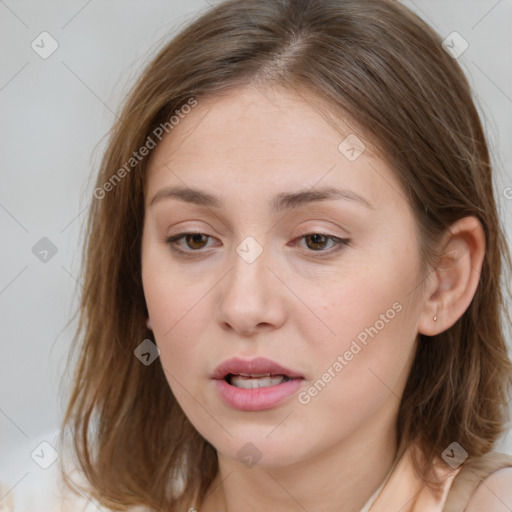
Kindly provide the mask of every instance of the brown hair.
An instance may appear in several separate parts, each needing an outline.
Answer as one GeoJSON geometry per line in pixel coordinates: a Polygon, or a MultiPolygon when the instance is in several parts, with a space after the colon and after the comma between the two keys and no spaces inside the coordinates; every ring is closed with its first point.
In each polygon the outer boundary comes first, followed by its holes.
{"type": "Polygon", "coordinates": [[[145,326],[147,311],[142,287],[140,254],[144,212],[144,178],[148,158],[143,158],[126,171],[126,164],[160,124],[165,122],[190,99],[223,94],[240,85],[254,83],[308,92],[322,111],[346,121],[391,164],[406,193],[418,224],[425,273],[437,260],[432,248],[454,221],[472,214],[482,222],[486,237],[486,253],[476,294],[462,317],[447,331],[429,338],[419,334],[418,349],[401,402],[397,423],[397,440],[405,445],[418,441],[425,458],[415,461],[416,472],[434,487],[430,465],[455,440],[474,458],[488,452],[503,431],[512,366],[506,354],[502,310],[510,323],[499,278],[510,260],[494,197],[490,158],[482,127],[467,81],[458,63],[442,48],[441,39],[424,21],[395,1],[381,0],[228,0],[209,10],[171,40],[148,65],[130,95],[112,131],[96,182],[102,191],[118,169],[125,168],[122,178],[92,200],[85,237],[83,289],[75,348],[79,348],[79,358],[60,437],[63,444],[69,432],[75,457],[91,488],[92,495],[104,506],[120,511],[137,504],[159,510],[182,511],[201,502],[218,469],[215,449],[195,430],[173,396],[159,362],[145,367],[134,355],[134,349],[152,333],[145,326]],[[183,470],[183,494],[173,494],[171,486],[183,470]]]}

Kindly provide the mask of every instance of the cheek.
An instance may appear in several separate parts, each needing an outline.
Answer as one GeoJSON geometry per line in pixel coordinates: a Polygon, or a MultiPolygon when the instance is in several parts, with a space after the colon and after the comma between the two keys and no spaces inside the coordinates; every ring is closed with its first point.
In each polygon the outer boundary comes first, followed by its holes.
{"type": "Polygon", "coordinates": [[[160,361],[164,374],[173,394],[189,417],[199,421],[205,421],[200,410],[196,410],[199,402],[203,402],[201,395],[201,387],[198,387],[197,369],[203,364],[204,353],[201,349],[200,341],[203,337],[201,327],[203,320],[199,317],[203,313],[201,303],[192,291],[185,292],[179,288],[182,284],[176,275],[176,282],[169,276],[164,277],[155,273],[152,277],[148,277],[145,288],[148,310],[152,320],[154,340],[160,351],[160,361]]]}
{"type": "Polygon", "coordinates": [[[177,328],[189,323],[188,316],[197,306],[207,291],[207,287],[197,275],[191,280],[190,272],[186,272],[180,265],[173,261],[170,251],[155,242],[148,242],[145,246],[143,238],[142,278],[145,300],[152,321],[153,331],[158,339],[164,340],[168,337],[172,337],[174,332],[177,328]]]}
{"type": "Polygon", "coordinates": [[[180,363],[186,360],[196,338],[192,332],[194,324],[190,319],[194,313],[194,306],[198,301],[193,292],[193,288],[189,287],[183,278],[182,273],[169,266],[170,258],[163,255],[161,251],[149,246],[143,253],[142,264],[142,277],[144,294],[149,316],[151,318],[154,340],[160,351],[160,361],[168,379],[171,375],[175,375],[180,363]]]}
{"type": "Polygon", "coordinates": [[[181,281],[178,276],[163,276],[154,274],[145,282],[145,293],[149,314],[151,318],[155,340],[162,353],[163,361],[181,361],[192,355],[195,348],[201,338],[200,334],[206,312],[204,310],[204,293],[191,286],[186,288],[186,283],[181,281]]]}
{"type": "MultiPolygon", "coordinates": [[[[390,387],[399,386],[401,376],[409,365],[416,337],[416,324],[420,303],[417,296],[412,292],[418,284],[419,268],[418,261],[411,254],[399,253],[390,250],[387,254],[371,255],[346,270],[346,274],[325,284],[320,292],[306,295],[312,310],[317,311],[326,329],[317,320],[316,325],[310,324],[302,334],[311,346],[315,345],[314,369],[315,377],[327,382],[336,381],[343,389],[343,396],[357,399],[364,390],[371,391],[373,386],[390,387]],[[385,383],[379,382],[379,375],[385,383]],[[318,332],[324,333],[320,338],[318,332]]],[[[333,399],[344,401],[342,397],[333,395],[333,399]]],[[[335,383],[329,388],[338,388],[335,383]]]]}
{"type": "Polygon", "coordinates": [[[213,310],[208,292],[211,288],[211,283],[204,282],[192,282],[186,278],[184,273],[174,270],[172,272],[167,269],[160,273],[156,270],[147,273],[144,285],[147,306],[152,322],[152,329],[154,340],[160,351],[160,360],[165,376],[174,395],[187,414],[193,415],[198,403],[204,403],[204,387],[207,377],[203,370],[215,349],[212,330],[211,330],[213,310]]]}
{"type": "MultiPolygon", "coordinates": [[[[356,288],[348,288],[337,296],[345,307],[341,310],[331,303],[326,320],[336,333],[315,347],[310,343],[309,352],[311,356],[309,365],[313,368],[311,378],[297,398],[303,418],[322,418],[321,425],[317,424],[315,428],[324,429],[327,437],[331,434],[332,425],[336,425],[336,435],[347,435],[371,421],[371,417],[387,403],[391,409],[397,406],[408,376],[414,353],[414,326],[409,319],[410,303],[402,295],[401,300],[394,300],[400,294],[390,293],[363,293],[356,288]],[[351,296],[350,303],[341,301],[351,296]]],[[[312,330],[309,339],[314,340],[312,330]]]]}
{"type": "Polygon", "coordinates": [[[311,311],[318,312],[316,324],[317,332],[322,333],[323,344],[334,346],[338,344],[340,349],[348,342],[375,324],[379,332],[388,331],[403,320],[405,310],[411,307],[411,291],[417,282],[415,268],[407,268],[399,263],[384,268],[381,261],[379,265],[360,265],[348,270],[344,276],[336,275],[322,283],[321,287],[311,287],[306,282],[299,293],[307,299],[307,305],[311,311]]]}

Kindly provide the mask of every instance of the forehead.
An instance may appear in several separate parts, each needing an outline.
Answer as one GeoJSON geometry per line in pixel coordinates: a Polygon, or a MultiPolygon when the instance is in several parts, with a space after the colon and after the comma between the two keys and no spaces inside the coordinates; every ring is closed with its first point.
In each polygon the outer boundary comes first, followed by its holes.
{"type": "Polygon", "coordinates": [[[341,120],[334,127],[322,115],[319,100],[309,95],[282,89],[263,89],[250,86],[245,86],[220,96],[201,98],[196,106],[180,120],[164,138],[153,153],[151,160],[151,167],[158,167],[166,163],[171,158],[214,158],[218,155],[229,156],[229,161],[241,161],[256,158],[261,159],[299,160],[306,155],[317,156],[322,153],[327,157],[335,158],[339,157],[339,143],[352,132],[341,120]]]}
{"type": "MultiPolygon", "coordinates": [[[[349,125],[341,120],[334,125],[322,115],[323,111],[314,97],[282,89],[264,90],[249,86],[219,96],[199,99],[197,105],[179,121],[157,146],[151,155],[147,173],[149,195],[160,187],[170,185],[192,186],[229,192],[231,186],[238,193],[241,186],[255,195],[260,190],[282,190],[313,187],[317,185],[364,189],[370,199],[375,185],[375,172],[390,174],[385,162],[376,156],[369,141],[361,133],[353,134],[349,125]],[[363,151],[355,160],[345,151],[356,140],[359,145],[354,149],[363,151]]],[[[394,178],[387,176],[388,181],[394,178]]]]}

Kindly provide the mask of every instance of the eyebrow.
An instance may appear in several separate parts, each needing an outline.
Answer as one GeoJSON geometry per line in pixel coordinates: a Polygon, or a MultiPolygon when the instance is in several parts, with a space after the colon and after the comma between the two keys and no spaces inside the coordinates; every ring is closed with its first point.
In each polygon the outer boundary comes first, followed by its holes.
{"type": "MultiPolygon", "coordinates": [[[[356,202],[364,206],[373,210],[374,208],[368,200],[353,191],[330,186],[313,190],[309,189],[290,193],[279,193],[270,201],[269,206],[273,212],[279,212],[283,210],[296,208],[313,202],[338,199],[356,202]]],[[[162,200],[171,198],[190,203],[211,208],[222,208],[222,202],[220,198],[205,191],[188,187],[165,187],[157,192],[154,196],[149,205],[151,206],[162,200]]]]}

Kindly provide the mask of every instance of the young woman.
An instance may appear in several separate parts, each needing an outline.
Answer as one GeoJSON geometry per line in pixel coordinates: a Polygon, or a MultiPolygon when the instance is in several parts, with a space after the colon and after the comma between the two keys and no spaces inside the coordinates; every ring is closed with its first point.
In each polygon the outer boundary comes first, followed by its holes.
{"type": "Polygon", "coordinates": [[[230,0],[217,5],[178,34],[149,64],[131,94],[114,129],[97,180],[87,233],[84,287],[78,336],[80,358],[62,432],[63,445],[70,434],[78,465],[87,481],[86,493],[108,509],[212,512],[255,511],[500,511],[512,508],[512,458],[491,451],[504,428],[511,373],[503,332],[504,293],[499,281],[510,259],[495,205],[489,152],[468,83],[456,60],[442,47],[441,38],[404,6],[389,0],[230,0]]]}

